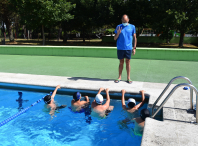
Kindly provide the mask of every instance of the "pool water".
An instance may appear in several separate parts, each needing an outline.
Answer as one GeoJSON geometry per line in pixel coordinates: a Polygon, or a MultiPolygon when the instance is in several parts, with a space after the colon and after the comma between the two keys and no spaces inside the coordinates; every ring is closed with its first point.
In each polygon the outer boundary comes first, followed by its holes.
{"type": "MultiPolygon", "coordinates": [[[[26,146],[63,146],[61,145],[68,146],[107,146],[111,145],[116,146],[140,146],[142,137],[134,135],[130,127],[121,129],[118,123],[119,120],[124,120],[127,114],[122,110],[121,100],[111,100],[111,105],[113,105],[114,109],[107,118],[101,120],[94,117],[88,119],[85,113],[72,113],[69,108],[71,105],[72,96],[68,95],[57,95],[55,96],[55,100],[58,105],[67,105],[67,107],[56,112],[54,117],[52,118],[46,110],[43,101],[32,107],[25,113],[1,127],[0,128],[0,145],[5,146],[11,146],[15,145],[26,146]]],[[[19,100],[18,90],[0,89],[0,122],[13,115],[21,109],[29,106],[36,101],[46,95],[46,93],[32,92],[26,91],[22,91],[22,99],[19,100]]],[[[146,103],[141,109],[147,107],[146,103]]],[[[94,98],[90,98],[92,103],[94,98]]]]}

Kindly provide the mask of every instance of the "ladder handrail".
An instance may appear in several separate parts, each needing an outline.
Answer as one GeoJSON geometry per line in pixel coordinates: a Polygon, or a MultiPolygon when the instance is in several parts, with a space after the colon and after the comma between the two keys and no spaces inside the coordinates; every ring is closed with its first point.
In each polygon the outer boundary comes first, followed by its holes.
{"type": "MultiPolygon", "coordinates": [[[[193,84],[182,83],[177,85],[176,85],[167,96],[158,108],[151,117],[152,118],[154,118],[159,111],[162,107],[167,101],[177,88],[181,87],[182,86],[187,86],[194,90],[196,94],[197,97],[198,95],[198,90],[196,89],[197,88],[192,85],[193,84]]],[[[197,105],[198,101],[198,97],[196,100],[196,123],[198,123],[198,103],[197,105]]]]}
{"type": "MultiPolygon", "coordinates": [[[[182,76],[179,76],[175,77],[172,79],[171,80],[165,88],[157,99],[154,103],[152,107],[152,116],[154,112],[154,109],[156,105],[161,98],[164,94],[168,88],[169,88],[173,81],[177,80],[178,79],[184,79],[190,83],[188,84],[192,84],[192,82],[190,81],[191,80],[186,77],[182,76]]],[[[193,100],[193,91],[190,87],[190,109],[193,109],[193,102],[192,104],[193,100]]]]}

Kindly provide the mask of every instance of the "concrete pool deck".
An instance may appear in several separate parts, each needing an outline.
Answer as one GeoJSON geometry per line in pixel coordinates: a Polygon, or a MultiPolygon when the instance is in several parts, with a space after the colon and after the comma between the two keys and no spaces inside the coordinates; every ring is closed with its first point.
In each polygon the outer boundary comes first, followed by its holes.
{"type": "MultiPolygon", "coordinates": [[[[190,91],[180,88],[174,92],[172,96],[164,106],[162,112],[163,110],[163,121],[158,121],[153,119],[147,118],[146,121],[144,132],[142,140],[142,146],[154,146],[165,145],[169,146],[173,145],[174,146],[179,145],[177,146],[196,145],[198,142],[198,132],[197,125],[191,121],[195,121],[194,113],[190,113],[187,111],[190,106],[190,91]]],[[[126,89],[127,92],[132,93],[137,93],[141,90],[145,90],[150,96],[148,107],[150,107],[166,86],[167,84],[162,83],[142,82],[135,81],[131,84],[127,84],[126,82],[122,81],[117,84],[112,81],[114,80],[90,79],[84,78],[66,77],[60,76],[38,75],[27,74],[13,73],[0,73],[0,82],[8,83],[12,83],[32,85],[47,86],[54,87],[59,84],[64,88],[68,88],[90,90],[97,90],[101,87],[110,88],[110,91],[120,92],[122,89],[126,89]]],[[[175,85],[176,84],[172,84],[163,97],[159,102],[160,104],[166,96],[175,85]]]]}

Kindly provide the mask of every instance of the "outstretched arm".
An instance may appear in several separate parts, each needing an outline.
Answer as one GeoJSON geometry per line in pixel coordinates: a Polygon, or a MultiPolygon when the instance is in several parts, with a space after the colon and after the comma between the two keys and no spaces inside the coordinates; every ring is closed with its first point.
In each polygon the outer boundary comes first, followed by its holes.
{"type": "Polygon", "coordinates": [[[122,107],[125,111],[126,110],[125,99],[124,94],[125,96],[126,90],[123,89],[122,92],[122,107]]]}
{"type": "Polygon", "coordinates": [[[54,98],[56,94],[57,90],[61,88],[60,85],[58,85],[53,92],[52,96],[51,97],[54,101],[54,98]]]}
{"type": "Polygon", "coordinates": [[[135,106],[135,108],[139,109],[140,108],[144,105],[145,101],[145,94],[144,96],[145,91],[143,90],[140,91],[142,95],[142,102],[135,106]]]}
{"type": "Polygon", "coordinates": [[[106,103],[104,104],[104,108],[107,109],[109,108],[110,102],[109,89],[108,87],[105,91],[106,91],[106,103]]]}

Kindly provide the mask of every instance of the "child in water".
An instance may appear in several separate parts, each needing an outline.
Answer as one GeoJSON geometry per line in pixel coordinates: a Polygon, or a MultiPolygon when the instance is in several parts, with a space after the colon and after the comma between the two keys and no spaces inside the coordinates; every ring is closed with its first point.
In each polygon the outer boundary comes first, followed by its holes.
{"type": "Polygon", "coordinates": [[[140,103],[136,105],[136,103],[135,99],[131,98],[129,98],[127,102],[127,106],[126,107],[125,100],[125,94],[126,92],[123,88],[122,93],[122,106],[123,110],[125,110],[128,114],[128,118],[131,119],[136,118],[138,115],[138,110],[144,105],[145,101],[145,94],[144,96],[145,91],[143,90],[140,91],[140,92],[142,96],[142,102],[140,102],[140,103]]]}
{"type": "Polygon", "coordinates": [[[49,114],[53,117],[55,113],[55,111],[66,107],[66,105],[57,106],[54,100],[54,98],[56,94],[57,90],[61,88],[60,85],[58,85],[53,92],[52,95],[49,95],[49,94],[44,97],[44,102],[47,104],[45,105],[47,109],[51,109],[50,110],[49,114]]]}
{"type": "Polygon", "coordinates": [[[81,102],[81,93],[79,92],[75,92],[73,95],[73,100],[71,102],[72,107],[72,111],[77,112],[75,111],[80,112],[82,109],[83,111],[83,108],[87,106],[89,104],[89,100],[88,96],[83,96],[85,97],[85,101],[82,100],[81,102]]]}
{"type": "Polygon", "coordinates": [[[80,92],[75,92],[73,95],[73,100],[71,102],[71,108],[69,108],[73,111],[71,112],[78,113],[84,113],[85,115],[85,119],[86,123],[91,124],[92,119],[90,115],[91,113],[90,103],[89,98],[88,96],[84,96],[85,98],[85,100],[81,100],[81,96],[82,97],[80,92]]]}
{"type": "Polygon", "coordinates": [[[96,95],[95,99],[92,103],[91,108],[92,108],[92,112],[91,115],[98,118],[103,119],[101,118],[106,118],[106,115],[107,117],[112,110],[113,112],[114,106],[110,106],[110,102],[109,89],[107,88],[108,89],[102,88],[100,88],[97,95],[96,95]],[[105,91],[106,93],[106,101],[103,105],[104,98],[103,100],[103,96],[101,94],[102,91],[105,91]]]}
{"type": "Polygon", "coordinates": [[[132,119],[132,122],[134,122],[135,126],[133,130],[134,134],[137,135],[142,135],[143,134],[144,124],[145,126],[145,121],[147,117],[150,117],[150,113],[148,109],[142,109],[140,113],[140,116],[136,118],[132,119]]]}

